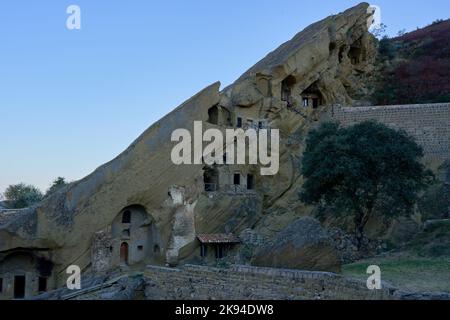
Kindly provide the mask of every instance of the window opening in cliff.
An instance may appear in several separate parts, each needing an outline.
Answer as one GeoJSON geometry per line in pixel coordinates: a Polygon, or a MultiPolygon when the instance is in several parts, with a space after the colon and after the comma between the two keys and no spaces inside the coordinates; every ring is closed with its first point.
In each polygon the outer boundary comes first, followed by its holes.
{"type": "Polygon", "coordinates": [[[254,175],[252,174],[248,174],[247,177],[247,189],[249,190],[253,190],[254,188],[254,175]]]}
{"type": "Polygon", "coordinates": [[[293,88],[296,82],[295,78],[291,75],[290,75],[282,81],[281,88],[281,100],[287,102],[289,107],[292,103],[292,94],[293,88]]]}
{"type": "Polygon", "coordinates": [[[46,292],[47,290],[47,278],[45,277],[39,277],[38,282],[38,291],[39,293],[46,292]]]}
{"type": "Polygon", "coordinates": [[[323,100],[322,95],[319,89],[318,90],[317,82],[313,84],[301,93],[304,105],[306,104],[306,102],[309,107],[310,105],[315,109],[317,108],[323,104],[323,100]]]}
{"type": "Polygon", "coordinates": [[[309,99],[307,98],[303,98],[303,105],[304,107],[308,107],[309,105],[309,99]]]}
{"type": "Polygon", "coordinates": [[[208,110],[208,122],[212,124],[218,125],[219,123],[219,109],[217,105],[216,105],[212,107],[208,110]]]}
{"type": "Polygon", "coordinates": [[[0,278],[0,293],[4,292],[3,291],[3,278],[0,278]]]}
{"type": "Polygon", "coordinates": [[[144,248],[143,245],[138,245],[137,248],[138,251],[143,251],[144,248]]]}
{"type": "Polygon", "coordinates": [[[234,185],[240,185],[240,177],[241,177],[240,173],[234,173],[233,180],[234,185]]]}
{"type": "Polygon", "coordinates": [[[123,212],[122,219],[122,223],[131,223],[131,212],[129,210],[125,210],[127,211],[123,212]]]}
{"type": "Polygon", "coordinates": [[[52,261],[42,257],[43,258],[38,258],[37,263],[37,267],[36,265],[37,271],[38,271],[40,276],[46,277],[50,277],[53,269],[54,265],[52,261]]]}
{"type": "Polygon", "coordinates": [[[126,264],[128,264],[128,260],[129,250],[128,250],[129,248],[128,243],[124,242],[123,242],[120,247],[120,262],[126,264]]]}
{"type": "Polygon", "coordinates": [[[14,299],[23,299],[25,296],[25,290],[26,280],[25,276],[21,275],[14,277],[14,299]]]}
{"type": "Polygon", "coordinates": [[[239,128],[243,127],[242,126],[242,118],[241,117],[237,117],[236,127],[239,128]]]}
{"type": "Polygon", "coordinates": [[[204,188],[206,192],[213,192],[218,190],[218,173],[217,169],[213,168],[207,168],[205,169],[204,170],[204,188]]]}
{"type": "Polygon", "coordinates": [[[223,107],[221,107],[221,116],[223,119],[223,125],[230,126],[232,126],[232,117],[231,113],[227,108],[223,107]]]}
{"type": "Polygon", "coordinates": [[[360,47],[356,47],[352,46],[349,51],[348,54],[348,56],[350,60],[353,65],[359,64],[361,59],[361,55],[362,51],[360,47]]]}
{"type": "Polygon", "coordinates": [[[159,254],[160,253],[160,249],[159,245],[155,244],[153,248],[153,251],[155,254],[159,254]]]}

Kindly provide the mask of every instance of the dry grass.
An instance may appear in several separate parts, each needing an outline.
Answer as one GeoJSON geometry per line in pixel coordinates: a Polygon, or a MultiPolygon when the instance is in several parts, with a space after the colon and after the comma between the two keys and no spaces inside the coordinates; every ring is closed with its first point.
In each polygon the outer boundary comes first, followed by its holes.
{"type": "Polygon", "coordinates": [[[443,291],[450,292],[450,257],[435,257],[437,258],[422,257],[405,254],[395,254],[391,256],[381,257],[364,260],[343,266],[343,274],[349,277],[364,280],[369,276],[366,272],[368,265],[378,265],[381,270],[381,280],[390,284],[403,290],[410,291],[425,291],[432,292],[443,291]]]}

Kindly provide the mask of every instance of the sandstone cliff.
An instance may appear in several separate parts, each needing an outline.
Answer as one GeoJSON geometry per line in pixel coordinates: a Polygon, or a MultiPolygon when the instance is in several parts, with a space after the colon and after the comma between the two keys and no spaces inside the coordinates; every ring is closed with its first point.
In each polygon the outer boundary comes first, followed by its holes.
{"type": "MultiPolygon", "coordinates": [[[[298,200],[298,191],[301,186],[300,163],[306,131],[334,104],[356,105],[366,103],[360,98],[366,96],[370,90],[363,84],[370,75],[376,52],[374,37],[367,31],[368,4],[363,3],[340,14],[329,17],[310,26],[272,52],[242,75],[236,82],[221,91],[219,83],[210,85],[154,124],[115,159],[100,167],[84,179],[71,184],[33,208],[5,213],[0,221],[0,261],[16,250],[50,260],[54,263],[53,275],[58,283],[64,282],[66,266],[76,264],[86,270],[96,265],[92,251],[93,240],[101,233],[113,238],[105,246],[104,254],[112,256],[129,249],[120,246],[120,236],[115,235],[116,224],[120,224],[120,216],[129,211],[143,216],[138,225],[131,228],[132,234],[150,230],[153,236],[148,241],[152,246],[150,255],[152,263],[175,265],[181,261],[192,259],[198,247],[196,235],[200,233],[233,233],[237,235],[249,228],[265,241],[271,242],[276,234],[295,220],[310,213],[298,200]],[[260,176],[254,165],[220,165],[209,168],[204,165],[174,165],[170,158],[172,146],[171,133],[178,128],[192,129],[193,121],[202,121],[205,128],[216,128],[223,131],[228,127],[236,127],[240,117],[244,127],[259,123],[266,127],[280,129],[280,172],[274,176],[260,176]],[[232,177],[237,171],[243,178],[255,174],[254,188],[236,188],[232,177]],[[205,173],[213,169],[218,179],[213,190],[205,190],[205,173]]],[[[123,230],[122,237],[130,237],[130,230],[123,230]]],[[[142,250],[141,244],[129,250],[142,250]]],[[[111,265],[119,258],[110,257],[111,265]]]]}

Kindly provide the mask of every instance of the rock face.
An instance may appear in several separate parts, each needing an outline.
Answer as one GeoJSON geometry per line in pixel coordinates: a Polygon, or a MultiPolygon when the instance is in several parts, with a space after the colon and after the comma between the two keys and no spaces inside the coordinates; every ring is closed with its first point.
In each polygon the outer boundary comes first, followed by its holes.
{"type": "MultiPolygon", "coordinates": [[[[67,186],[33,208],[0,215],[0,266],[15,262],[14,254],[19,253],[32,260],[49,259],[53,267],[46,279],[55,286],[64,284],[67,276],[65,270],[70,265],[78,265],[84,271],[103,272],[107,269],[129,264],[177,265],[200,256],[197,234],[212,233],[231,233],[238,235],[247,229],[253,229],[258,238],[271,240],[275,245],[267,248],[271,263],[280,266],[339,271],[339,260],[319,225],[312,220],[297,220],[311,212],[298,200],[298,192],[302,184],[300,166],[306,133],[335,104],[356,105],[366,103],[359,98],[367,95],[366,78],[370,76],[376,50],[374,37],[367,31],[367,21],[371,16],[367,3],[362,3],[344,12],[329,17],[310,26],[272,52],[242,75],[236,82],[221,91],[219,81],[204,89],[150,127],[121,154],[83,179],[67,186]],[[230,127],[280,129],[280,166],[278,174],[271,176],[260,175],[260,165],[207,165],[203,164],[177,165],[171,161],[171,153],[175,143],[170,139],[174,130],[182,128],[192,131],[195,121],[200,121],[205,129],[216,129],[222,132],[230,127]],[[281,252],[286,258],[275,259],[281,252]]],[[[26,265],[27,280],[43,277],[38,268],[26,265]]],[[[1,298],[12,298],[14,289],[9,283],[1,298]]],[[[27,287],[25,295],[32,295],[37,290],[27,287]]],[[[9,280],[15,275],[8,273],[9,280]]]]}
{"type": "Polygon", "coordinates": [[[323,229],[318,221],[309,217],[299,219],[280,232],[274,239],[272,244],[264,246],[257,252],[255,257],[252,261],[252,263],[259,266],[274,267],[281,267],[305,270],[312,270],[340,272],[340,256],[334,248],[328,235],[325,229],[323,229]]]}

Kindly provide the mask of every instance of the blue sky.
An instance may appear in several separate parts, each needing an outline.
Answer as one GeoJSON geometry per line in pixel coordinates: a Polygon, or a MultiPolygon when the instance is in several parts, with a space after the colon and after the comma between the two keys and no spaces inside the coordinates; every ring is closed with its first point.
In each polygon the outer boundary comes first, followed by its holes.
{"type": "MultiPolygon", "coordinates": [[[[41,0],[37,1],[1,0],[0,8],[0,193],[7,185],[22,182],[33,184],[45,191],[56,176],[63,176],[70,180],[80,179],[121,152],[143,131],[155,121],[206,86],[219,79],[225,87],[266,54],[313,22],[359,3],[351,0],[330,1],[326,0],[240,1],[188,0],[166,1],[131,0],[72,0],[41,0]],[[71,3],[81,7],[81,30],[67,30],[66,25],[66,9],[71,3]]],[[[439,18],[446,19],[450,10],[449,0],[407,1],[380,0],[372,3],[381,6],[383,21],[392,35],[403,29],[410,30],[424,26],[439,18]]]]}

